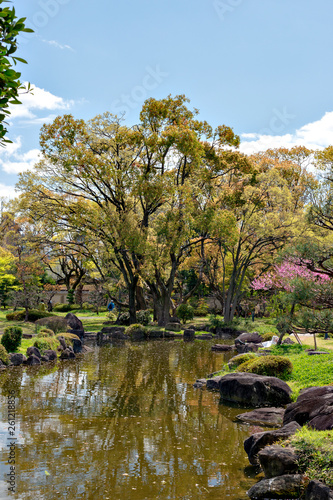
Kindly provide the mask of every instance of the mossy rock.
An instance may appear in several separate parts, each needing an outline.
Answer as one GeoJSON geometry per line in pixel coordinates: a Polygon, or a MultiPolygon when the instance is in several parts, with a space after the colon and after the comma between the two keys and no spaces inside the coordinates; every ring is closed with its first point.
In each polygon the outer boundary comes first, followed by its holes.
{"type": "Polygon", "coordinates": [[[239,365],[236,371],[240,372],[244,372],[253,373],[260,375],[277,377],[283,379],[287,378],[292,372],[293,366],[289,359],[285,357],[281,356],[267,355],[269,356],[260,356],[249,360],[239,365]]]}
{"type": "Polygon", "coordinates": [[[250,352],[246,353],[237,355],[230,359],[228,363],[228,367],[231,369],[235,369],[236,368],[240,365],[248,361],[251,361],[257,357],[257,355],[253,352],[250,352]]]}
{"type": "Polygon", "coordinates": [[[147,338],[148,335],[147,328],[141,324],[134,324],[125,329],[125,334],[132,340],[139,340],[147,338]]]}
{"type": "Polygon", "coordinates": [[[37,337],[40,338],[50,337],[54,336],[54,334],[53,330],[45,328],[44,328],[38,332],[37,337]]]}
{"type": "Polygon", "coordinates": [[[79,337],[75,334],[70,333],[66,332],[62,332],[62,333],[57,334],[55,338],[58,340],[59,336],[64,337],[65,341],[67,346],[73,346],[73,340],[79,340],[80,342],[80,337],[79,337]]]}
{"type": "Polygon", "coordinates": [[[58,343],[57,339],[53,336],[48,336],[50,337],[39,337],[41,338],[36,337],[36,339],[33,345],[39,349],[42,354],[45,350],[56,350],[59,344],[58,343]]]}

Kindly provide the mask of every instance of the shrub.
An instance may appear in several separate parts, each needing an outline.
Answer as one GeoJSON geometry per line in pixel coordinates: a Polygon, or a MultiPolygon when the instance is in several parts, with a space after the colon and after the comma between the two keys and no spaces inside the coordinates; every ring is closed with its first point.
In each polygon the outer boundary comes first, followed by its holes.
{"type": "Polygon", "coordinates": [[[51,329],[46,328],[42,328],[39,333],[47,333],[49,337],[50,336],[54,336],[54,331],[51,329]]]}
{"type": "Polygon", "coordinates": [[[273,376],[280,378],[287,378],[292,372],[293,366],[289,359],[285,357],[281,356],[268,355],[266,356],[262,356],[251,359],[245,362],[238,366],[237,371],[240,372],[246,372],[258,374],[258,375],[273,376]]]}
{"type": "Polygon", "coordinates": [[[55,311],[60,312],[69,312],[71,309],[71,305],[69,304],[58,304],[53,307],[54,312],[55,311]]]}
{"type": "Polygon", "coordinates": [[[228,365],[230,369],[234,369],[240,365],[250,360],[252,360],[258,356],[255,353],[251,352],[248,353],[240,354],[234,357],[229,360],[228,365]]]}
{"type": "Polygon", "coordinates": [[[130,323],[130,316],[129,312],[125,312],[120,314],[117,322],[121,325],[129,325],[130,323]]]}
{"type": "Polygon", "coordinates": [[[176,314],[183,323],[186,323],[187,320],[192,320],[194,316],[194,308],[189,305],[185,303],[183,304],[181,304],[177,307],[176,314]]]}
{"type": "Polygon", "coordinates": [[[150,321],[150,311],[148,310],[139,310],[136,314],[137,319],[138,323],[144,325],[148,325],[150,321]]]}
{"type": "Polygon", "coordinates": [[[14,327],[9,327],[4,330],[4,333],[1,338],[1,343],[5,348],[8,352],[15,352],[20,345],[21,345],[22,335],[22,328],[13,326],[14,327]]]}
{"type": "Polygon", "coordinates": [[[117,319],[117,318],[116,314],[111,311],[108,311],[107,315],[106,313],[106,317],[107,317],[109,321],[115,322],[117,319]]]}
{"type": "MultiPolygon", "coordinates": [[[[31,309],[28,313],[28,321],[33,322],[34,322],[39,319],[52,316],[52,314],[48,313],[49,312],[33,309],[31,309]]],[[[8,313],[5,318],[9,321],[24,321],[25,319],[25,314],[26,314],[24,310],[22,311],[16,311],[12,313],[8,313]]]]}
{"type": "Polygon", "coordinates": [[[271,332],[266,332],[268,333],[261,334],[262,338],[263,338],[263,342],[266,342],[271,341],[273,336],[276,335],[275,333],[271,332]]]}
{"type": "Polygon", "coordinates": [[[39,338],[37,337],[33,345],[38,348],[41,352],[42,353],[46,350],[56,350],[59,344],[58,343],[55,337],[54,336],[52,337],[47,337],[39,338]]]}
{"type": "Polygon", "coordinates": [[[87,310],[93,310],[94,308],[95,307],[91,304],[87,302],[84,302],[82,305],[82,309],[87,310]]]}
{"type": "Polygon", "coordinates": [[[194,312],[195,316],[199,316],[203,317],[207,315],[208,313],[209,307],[206,302],[205,299],[199,299],[196,306],[195,305],[194,312]]]}
{"type": "Polygon", "coordinates": [[[40,325],[52,330],[55,333],[62,331],[67,329],[67,323],[66,319],[62,317],[52,316],[53,317],[43,318],[41,319],[36,322],[37,325],[40,325]]]}
{"type": "Polygon", "coordinates": [[[217,328],[221,328],[225,326],[223,319],[213,314],[209,316],[209,320],[208,323],[210,327],[215,329],[217,328]]]}
{"type": "Polygon", "coordinates": [[[9,358],[8,353],[4,345],[0,345],[0,360],[6,365],[10,364],[9,363],[9,358]]]}

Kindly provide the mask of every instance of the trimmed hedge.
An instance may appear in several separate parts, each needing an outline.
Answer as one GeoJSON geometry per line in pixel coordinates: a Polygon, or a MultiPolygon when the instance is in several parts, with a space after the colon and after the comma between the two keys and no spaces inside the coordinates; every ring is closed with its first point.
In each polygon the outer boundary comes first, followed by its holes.
{"type": "Polygon", "coordinates": [[[241,372],[256,373],[254,374],[269,376],[274,376],[283,379],[287,378],[292,372],[293,366],[289,359],[285,357],[281,356],[268,355],[266,356],[260,356],[249,360],[239,365],[236,371],[241,372]]]}
{"type": "MultiPolygon", "coordinates": [[[[33,322],[37,321],[39,319],[48,317],[52,316],[52,314],[45,311],[43,311],[35,309],[31,309],[28,313],[28,321],[33,322]]],[[[8,313],[6,316],[7,321],[24,321],[25,319],[25,312],[24,310],[22,311],[16,311],[12,313],[8,313]]]]}
{"type": "Polygon", "coordinates": [[[3,334],[1,338],[1,343],[5,348],[7,352],[15,352],[17,348],[21,345],[22,335],[22,328],[14,326],[13,327],[9,327],[5,329],[3,334]]]}

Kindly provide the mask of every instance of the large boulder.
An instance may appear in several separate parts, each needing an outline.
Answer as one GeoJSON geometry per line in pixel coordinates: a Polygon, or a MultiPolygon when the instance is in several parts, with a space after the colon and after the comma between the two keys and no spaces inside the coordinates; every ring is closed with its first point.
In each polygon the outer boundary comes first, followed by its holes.
{"type": "Polygon", "coordinates": [[[288,385],[283,381],[275,377],[271,377],[248,373],[239,372],[241,373],[231,373],[223,376],[219,383],[219,388],[222,400],[237,403],[249,407],[282,406],[291,402],[290,396],[292,391],[288,385]]]}
{"type": "Polygon", "coordinates": [[[245,332],[247,333],[243,333],[236,338],[235,341],[235,345],[240,344],[247,343],[251,343],[260,344],[263,342],[263,338],[256,332],[245,332]]]}
{"type": "Polygon", "coordinates": [[[45,350],[43,355],[48,358],[48,361],[52,361],[57,359],[57,355],[56,351],[52,350],[45,350]]]}
{"type": "Polygon", "coordinates": [[[185,329],[183,334],[184,336],[184,341],[191,341],[195,340],[195,330],[193,329],[188,328],[186,329],[185,329]]]}
{"type": "Polygon", "coordinates": [[[308,486],[305,493],[305,500],[333,500],[333,490],[328,487],[324,484],[316,480],[312,480],[308,485],[308,486]]]}
{"type": "Polygon", "coordinates": [[[277,408],[261,408],[245,413],[240,414],[236,416],[237,419],[245,423],[258,425],[265,426],[272,426],[276,427],[278,426],[282,426],[285,409],[283,408],[277,408]]]}
{"type": "Polygon", "coordinates": [[[68,348],[61,352],[60,359],[64,360],[71,359],[75,358],[75,355],[73,351],[68,348]]]}
{"type": "Polygon", "coordinates": [[[41,358],[33,354],[31,354],[28,358],[26,362],[26,365],[31,366],[40,365],[41,363],[41,358]]]}
{"type": "Polygon", "coordinates": [[[216,376],[218,377],[214,377],[207,380],[206,385],[207,389],[213,391],[219,391],[219,388],[220,382],[223,377],[224,376],[216,376]]]}
{"type": "Polygon", "coordinates": [[[83,325],[81,321],[77,316],[72,313],[68,313],[65,317],[68,327],[72,329],[73,330],[77,330],[81,331],[84,330],[83,325]]]}
{"type": "Polygon", "coordinates": [[[268,446],[261,450],[258,454],[259,461],[262,468],[264,472],[266,478],[270,478],[287,474],[292,474],[297,473],[298,469],[298,462],[297,464],[298,457],[294,450],[294,449],[277,445],[271,445],[273,446],[268,446]]]}
{"type": "Polygon", "coordinates": [[[32,347],[28,347],[26,353],[27,351],[27,356],[35,355],[36,356],[40,359],[41,359],[41,354],[38,348],[34,346],[30,346],[32,347]]]}
{"type": "Polygon", "coordinates": [[[267,446],[272,444],[279,439],[286,439],[295,433],[298,429],[302,428],[295,422],[292,422],[284,426],[279,429],[275,430],[264,431],[266,432],[255,433],[248,438],[244,442],[244,449],[248,456],[249,460],[252,465],[258,465],[258,454],[260,450],[267,446]]]}
{"type": "Polygon", "coordinates": [[[302,488],[304,485],[305,481],[302,475],[298,474],[286,474],[288,475],[278,476],[274,478],[267,479],[263,479],[253,486],[250,489],[247,493],[250,498],[259,500],[270,499],[291,499],[293,498],[298,499],[301,493],[302,488]]]}
{"type": "Polygon", "coordinates": [[[10,353],[9,356],[10,361],[12,365],[17,366],[21,365],[27,361],[27,357],[20,353],[10,353]]]}
{"type": "Polygon", "coordinates": [[[295,421],[302,426],[306,424],[311,427],[317,430],[329,430],[333,429],[333,386],[323,386],[321,387],[313,387],[303,390],[300,394],[296,402],[289,405],[288,406],[285,412],[283,424],[286,424],[290,422],[295,421]]]}
{"type": "Polygon", "coordinates": [[[235,346],[238,353],[239,354],[241,354],[251,352],[257,352],[260,346],[261,348],[262,346],[262,344],[256,343],[246,343],[240,344],[242,343],[236,343],[235,346]]]}

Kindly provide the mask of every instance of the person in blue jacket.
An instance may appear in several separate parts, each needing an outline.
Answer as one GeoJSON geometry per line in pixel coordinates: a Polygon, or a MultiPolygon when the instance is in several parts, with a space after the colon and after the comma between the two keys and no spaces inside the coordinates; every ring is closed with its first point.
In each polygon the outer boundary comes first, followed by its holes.
{"type": "Polygon", "coordinates": [[[110,312],[115,308],[115,304],[111,301],[108,305],[107,308],[109,312],[110,310],[110,312]]]}

